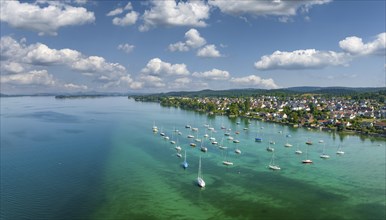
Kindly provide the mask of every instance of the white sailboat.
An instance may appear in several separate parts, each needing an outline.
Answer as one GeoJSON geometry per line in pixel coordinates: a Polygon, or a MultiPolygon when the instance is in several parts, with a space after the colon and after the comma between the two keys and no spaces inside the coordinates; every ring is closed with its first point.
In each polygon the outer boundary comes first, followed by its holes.
{"type": "Polygon", "coordinates": [[[325,153],[325,146],[326,146],[324,143],[323,150],[323,151],[321,155],[320,154],[320,158],[327,159],[331,157],[329,155],[325,153]]]}
{"type": "Polygon", "coordinates": [[[161,129],[160,136],[165,136],[165,133],[163,131],[162,126],[161,129]]]}
{"type": "Polygon", "coordinates": [[[306,159],[301,161],[303,162],[301,163],[308,164],[313,163],[313,161],[309,159],[308,158],[308,146],[306,149],[306,159]]]}
{"type": "Polygon", "coordinates": [[[153,123],[153,127],[152,128],[153,132],[156,132],[154,133],[158,132],[158,128],[155,124],[155,120],[153,123]]]}
{"type": "Polygon", "coordinates": [[[170,143],[172,144],[176,144],[176,141],[174,141],[174,134],[172,132],[172,137],[170,143]]]}
{"type": "Polygon", "coordinates": [[[223,142],[224,138],[222,138],[221,142],[218,146],[218,148],[223,150],[226,149],[227,149],[227,147],[223,145],[223,142]]]}
{"type": "Polygon", "coordinates": [[[196,137],[195,142],[199,142],[203,141],[199,138],[199,134],[198,131],[196,135],[197,139],[196,137]]]}
{"type": "Polygon", "coordinates": [[[302,154],[303,153],[300,149],[298,144],[297,146],[297,150],[294,152],[297,154],[302,154]]]}
{"type": "Polygon", "coordinates": [[[281,169],[277,164],[276,166],[275,162],[274,158],[275,160],[274,154],[273,152],[271,160],[269,166],[268,164],[269,169],[276,170],[280,170],[281,169]]]}
{"type": "Polygon", "coordinates": [[[235,149],[235,153],[237,154],[241,154],[241,150],[239,149],[235,149]]]}
{"type": "Polygon", "coordinates": [[[337,150],[336,154],[341,155],[342,155],[346,152],[342,151],[342,145],[339,145],[337,150]]]}
{"type": "Polygon", "coordinates": [[[227,150],[225,158],[223,162],[224,165],[228,166],[233,165],[233,162],[232,162],[228,160],[227,159],[228,152],[227,150]]]}
{"type": "Polygon", "coordinates": [[[203,152],[207,152],[208,150],[208,148],[204,146],[203,147],[203,142],[202,140],[200,150],[203,152]]]}
{"type": "Polygon", "coordinates": [[[199,166],[198,170],[197,183],[199,187],[204,188],[206,184],[204,180],[203,179],[201,169],[201,156],[199,159],[199,166]]]}
{"type": "Polygon", "coordinates": [[[271,140],[269,144],[269,145],[266,149],[267,151],[272,152],[274,151],[274,148],[270,146],[272,145],[270,144],[273,144],[271,140]]]}
{"type": "Polygon", "coordinates": [[[188,164],[186,158],[186,151],[185,149],[184,162],[183,161],[182,166],[185,170],[188,166],[188,164]]]}

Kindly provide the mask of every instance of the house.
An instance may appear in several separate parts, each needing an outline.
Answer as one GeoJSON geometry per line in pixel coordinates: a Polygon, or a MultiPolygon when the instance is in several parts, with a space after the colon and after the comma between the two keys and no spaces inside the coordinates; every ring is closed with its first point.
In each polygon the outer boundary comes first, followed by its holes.
{"type": "Polygon", "coordinates": [[[373,127],[373,123],[372,122],[364,121],[365,122],[361,122],[360,126],[363,128],[369,128],[373,127]]]}
{"type": "Polygon", "coordinates": [[[378,130],[386,130],[386,122],[384,121],[379,121],[375,123],[374,122],[374,127],[378,130]]]}

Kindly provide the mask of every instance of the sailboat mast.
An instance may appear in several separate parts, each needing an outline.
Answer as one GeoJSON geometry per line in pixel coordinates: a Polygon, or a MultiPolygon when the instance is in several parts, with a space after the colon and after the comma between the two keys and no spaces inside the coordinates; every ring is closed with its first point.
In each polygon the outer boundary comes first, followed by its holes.
{"type": "Polygon", "coordinates": [[[198,176],[199,179],[201,175],[201,157],[200,155],[199,163],[198,176]]]}

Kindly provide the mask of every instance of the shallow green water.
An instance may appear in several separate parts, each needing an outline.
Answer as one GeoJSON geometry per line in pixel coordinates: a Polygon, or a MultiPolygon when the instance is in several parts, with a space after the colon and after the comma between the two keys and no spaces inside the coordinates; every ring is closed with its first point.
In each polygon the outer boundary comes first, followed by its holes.
{"type": "Polygon", "coordinates": [[[56,100],[52,97],[23,97],[19,98],[1,98],[1,198],[0,219],[40,218],[87,219],[293,219],[385,219],[385,141],[354,136],[342,136],[332,133],[292,128],[275,124],[241,119],[230,120],[225,117],[214,117],[173,108],[163,108],[153,103],[137,103],[124,97],[90,99],[56,100]],[[189,146],[188,134],[196,134],[183,127],[188,123],[198,128],[200,138],[206,133],[216,138],[219,143],[224,136],[224,143],[228,148],[228,153],[218,148],[205,139],[204,145],[208,147],[208,153],[199,151],[199,143],[195,149],[189,146]],[[153,122],[171,138],[176,139],[187,152],[188,169],[184,170],[181,166],[183,159],[177,157],[174,146],[152,131],[153,122]],[[283,170],[273,172],[267,168],[273,154],[266,151],[269,139],[275,141],[275,161],[283,170]],[[195,183],[200,155],[202,159],[202,171],[207,185],[205,189],[198,188],[195,183]],[[231,135],[241,143],[236,144],[226,140],[221,125],[232,129],[231,135]],[[315,162],[310,165],[302,164],[307,146],[305,142],[309,139],[315,143],[308,147],[308,157],[315,162]],[[324,140],[330,159],[324,160],[319,157],[323,150],[323,145],[317,140],[324,140]],[[227,168],[221,163],[225,156],[235,164],[227,168]],[[339,144],[343,146],[344,155],[339,156],[335,153],[339,144]],[[206,122],[218,132],[212,134],[204,126],[206,122]],[[294,153],[298,145],[304,153],[300,156],[294,153]],[[256,135],[263,138],[263,143],[253,142],[256,135]],[[182,136],[172,133],[174,129],[181,130],[182,136]],[[239,155],[233,153],[236,147],[243,152],[239,155]],[[289,148],[283,147],[287,141],[294,146],[289,148]],[[234,131],[241,131],[238,136],[234,131]]]}

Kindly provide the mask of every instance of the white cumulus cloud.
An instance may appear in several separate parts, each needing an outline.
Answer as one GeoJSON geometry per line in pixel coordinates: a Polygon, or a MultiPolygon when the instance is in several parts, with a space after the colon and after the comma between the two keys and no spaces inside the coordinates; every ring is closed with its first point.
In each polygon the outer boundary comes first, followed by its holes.
{"type": "Polygon", "coordinates": [[[206,44],[206,40],[202,37],[201,37],[199,32],[195,29],[193,28],[191,29],[185,33],[185,37],[186,41],[184,42],[179,42],[172,44],[169,45],[169,50],[174,52],[175,51],[182,51],[180,52],[188,51],[192,48],[197,48],[202,46],[206,44]]]}
{"type": "Polygon", "coordinates": [[[48,65],[55,63],[60,63],[71,62],[77,60],[81,55],[82,54],[77,51],[69,49],[64,49],[58,50],[49,48],[49,47],[44,44],[40,43],[39,43],[28,46],[25,50],[26,54],[23,60],[31,64],[48,65]]]}
{"type": "Polygon", "coordinates": [[[166,86],[166,85],[160,77],[151,75],[142,75],[140,78],[141,81],[143,86],[150,88],[161,88],[166,86]]]}
{"type": "Polygon", "coordinates": [[[173,52],[177,51],[184,52],[188,51],[191,49],[185,44],[187,43],[181,42],[177,42],[173,44],[170,44],[168,48],[168,49],[173,52]]]}
{"type": "Polygon", "coordinates": [[[126,72],[126,68],[118,63],[112,63],[106,62],[104,58],[103,57],[95,56],[91,56],[83,58],[82,58],[72,63],[71,67],[75,70],[86,73],[96,73],[101,74],[102,78],[98,78],[100,79],[107,80],[113,80],[118,78],[126,72]]]}
{"type": "Polygon", "coordinates": [[[145,10],[145,11],[142,17],[144,23],[139,27],[140,31],[147,31],[152,28],[159,26],[183,26],[204,27],[208,25],[204,21],[209,18],[210,14],[210,6],[202,1],[186,1],[188,2],[180,1],[159,1],[155,0],[151,2],[152,6],[151,10],[145,10]]]}
{"type": "Polygon", "coordinates": [[[119,7],[107,13],[106,16],[116,16],[128,11],[123,17],[114,17],[112,21],[113,24],[119,26],[127,26],[135,24],[139,17],[139,13],[135,11],[132,11],[133,8],[131,2],[128,2],[126,6],[124,7],[119,7]]]}
{"type": "Polygon", "coordinates": [[[0,21],[8,23],[11,27],[26,29],[38,32],[41,35],[56,35],[59,28],[67,26],[80,25],[95,22],[95,17],[93,12],[87,11],[87,9],[82,7],[75,7],[64,4],[56,4],[52,3],[45,7],[41,7],[37,4],[30,3],[26,2],[22,3],[18,1],[0,1],[0,21]]]}
{"type": "Polygon", "coordinates": [[[241,86],[246,87],[254,86],[266,88],[270,89],[274,89],[279,88],[276,84],[273,79],[269,78],[270,79],[263,79],[260,77],[256,75],[248,75],[250,76],[232,78],[231,77],[230,82],[237,86],[241,86]]]}
{"type": "Polygon", "coordinates": [[[4,64],[0,66],[1,70],[6,72],[7,73],[20,73],[24,71],[24,67],[19,63],[13,62],[5,62],[4,64]]]}
{"type": "Polygon", "coordinates": [[[217,50],[215,45],[211,44],[209,45],[204,46],[206,47],[200,48],[197,52],[197,56],[202,57],[211,57],[213,58],[220,57],[222,56],[218,50],[217,50]]]}
{"type": "Polygon", "coordinates": [[[183,64],[173,64],[166,62],[163,61],[159,58],[153,58],[147,63],[146,67],[142,69],[142,72],[147,74],[156,76],[165,75],[189,75],[189,72],[186,65],[182,63],[183,64]]]}
{"type": "Polygon", "coordinates": [[[107,14],[105,15],[108,16],[115,16],[120,14],[123,13],[123,8],[117,8],[111,11],[107,14]]]}
{"type": "Polygon", "coordinates": [[[69,90],[86,90],[89,88],[85,85],[80,85],[72,83],[67,83],[63,85],[64,87],[65,88],[69,90]]]}
{"type": "MultiPolygon", "coordinates": [[[[18,41],[9,36],[5,36],[0,38],[0,62],[2,79],[2,83],[24,85],[32,84],[47,85],[54,85],[59,88],[64,89],[74,89],[83,90],[82,85],[75,82],[64,82],[60,79],[61,75],[57,73],[49,74],[47,70],[43,70],[40,68],[54,68],[60,66],[61,69],[66,68],[73,74],[80,73],[88,78],[94,85],[103,84],[102,87],[106,88],[112,85],[118,85],[123,89],[127,88],[136,89],[141,86],[139,82],[129,79],[126,68],[120,64],[106,61],[105,58],[98,56],[87,56],[78,51],[66,48],[64,49],[56,49],[50,48],[46,45],[41,43],[27,44],[25,38],[18,41]],[[71,85],[79,85],[80,87],[73,86],[71,85]],[[57,77],[59,80],[53,80],[57,77]]],[[[122,49],[126,48],[124,44],[122,49]]]]}
{"type": "Polygon", "coordinates": [[[333,0],[299,0],[295,1],[281,0],[244,0],[240,1],[232,0],[228,1],[220,0],[209,0],[208,4],[217,7],[224,13],[236,16],[246,14],[257,16],[265,16],[269,15],[278,16],[292,16],[296,15],[297,11],[300,10],[306,12],[314,5],[320,5],[328,3],[333,0]]]}
{"type": "Polygon", "coordinates": [[[126,26],[135,24],[138,18],[139,15],[140,14],[134,11],[130,11],[132,12],[129,12],[123,17],[122,18],[118,17],[113,18],[113,24],[119,26],[126,26]]]}
{"type": "Polygon", "coordinates": [[[350,59],[348,55],[344,53],[339,53],[332,51],[320,51],[313,49],[307,49],[305,50],[296,50],[291,52],[281,51],[275,51],[273,54],[269,55],[262,56],[260,60],[255,63],[255,67],[262,70],[275,69],[302,69],[309,68],[314,69],[323,68],[327,66],[331,66],[346,65],[350,59]]]}
{"type": "Polygon", "coordinates": [[[216,69],[215,68],[209,71],[201,72],[195,72],[191,75],[200,78],[202,78],[212,80],[225,80],[229,78],[230,76],[229,72],[228,71],[216,69]]]}
{"type": "Polygon", "coordinates": [[[54,81],[53,75],[49,74],[47,70],[34,70],[27,73],[23,73],[8,75],[2,75],[1,78],[1,83],[4,83],[16,85],[40,85],[51,86],[55,84],[55,79],[54,81]]]}
{"type": "Polygon", "coordinates": [[[117,49],[118,47],[118,49],[123,51],[128,54],[129,53],[133,51],[135,46],[133,45],[131,45],[127,43],[123,44],[118,45],[117,49]]]}
{"type": "Polygon", "coordinates": [[[362,38],[361,38],[354,36],[350,36],[339,42],[339,46],[345,51],[353,55],[385,55],[386,51],[386,32],[377,35],[375,39],[372,41],[367,43],[363,43],[362,38]]]}

